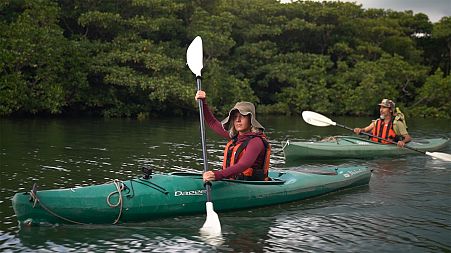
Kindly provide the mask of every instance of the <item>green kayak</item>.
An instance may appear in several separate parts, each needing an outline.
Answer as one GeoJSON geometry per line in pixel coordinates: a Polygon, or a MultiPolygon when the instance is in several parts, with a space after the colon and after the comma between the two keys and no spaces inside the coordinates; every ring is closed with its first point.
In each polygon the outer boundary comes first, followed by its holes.
{"type": "MultiPolygon", "coordinates": [[[[290,163],[295,161],[312,160],[338,159],[343,158],[363,158],[394,156],[409,154],[419,154],[418,152],[405,148],[399,148],[395,145],[391,144],[381,144],[373,142],[367,139],[349,136],[337,136],[323,141],[289,142],[285,143],[283,149],[286,161],[290,163]]],[[[445,147],[448,143],[448,139],[442,138],[435,138],[431,139],[413,140],[406,145],[421,151],[436,151],[445,147]]]]}
{"type": "MultiPolygon", "coordinates": [[[[109,183],[77,188],[46,190],[38,190],[35,185],[30,192],[16,193],[12,200],[12,204],[19,223],[23,225],[53,224],[62,223],[89,224],[100,224],[134,222],[140,222],[164,217],[205,213],[206,192],[201,174],[187,173],[174,173],[170,174],[155,174],[148,178],[136,178],[125,181],[116,180],[109,183]]],[[[367,167],[354,166],[356,167],[333,167],[296,171],[270,171],[271,181],[252,181],[230,180],[216,181],[212,183],[212,198],[216,212],[252,208],[278,204],[304,199],[347,188],[368,184],[372,173],[367,167]]]]}

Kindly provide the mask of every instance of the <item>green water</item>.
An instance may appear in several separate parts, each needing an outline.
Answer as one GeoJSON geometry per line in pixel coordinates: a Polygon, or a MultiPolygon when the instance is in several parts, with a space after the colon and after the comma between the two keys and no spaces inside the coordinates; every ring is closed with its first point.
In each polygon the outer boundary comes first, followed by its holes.
{"type": "MultiPolygon", "coordinates": [[[[126,179],[140,174],[140,166],[150,166],[161,172],[202,170],[202,157],[197,118],[171,118],[141,121],[118,119],[111,120],[97,119],[0,119],[0,251],[33,252],[37,251],[126,252],[154,251],[159,252],[204,252],[213,251],[236,252],[297,252],[301,251],[374,252],[444,252],[451,250],[451,164],[422,155],[415,155],[374,160],[353,160],[333,161],[299,164],[303,167],[316,167],[334,165],[365,165],[375,170],[369,186],[336,193],[313,199],[264,208],[219,214],[223,230],[223,243],[219,246],[213,246],[203,241],[198,232],[206,216],[192,216],[163,219],[150,222],[120,225],[86,226],[18,227],[11,205],[11,198],[15,192],[28,191],[35,182],[43,189],[72,187],[103,183],[115,179],[126,179]]],[[[317,139],[333,135],[351,134],[346,130],[335,127],[315,127],[305,124],[300,117],[260,117],[259,121],[265,126],[273,147],[271,166],[275,168],[285,166],[281,147],[286,139],[295,140],[317,139]]],[[[451,127],[448,120],[429,120],[409,119],[409,131],[414,138],[451,136],[451,127]]],[[[207,131],[207,145],[210,168],[220,168],[222,152],[225,141],[207,131]]],[[[368,125],[370,118],[341,118],[333,119],[342,124],[352,127],[368,125]]],[[[449,144],[442,152],[451,153],[451,148],[449,144]]]]}

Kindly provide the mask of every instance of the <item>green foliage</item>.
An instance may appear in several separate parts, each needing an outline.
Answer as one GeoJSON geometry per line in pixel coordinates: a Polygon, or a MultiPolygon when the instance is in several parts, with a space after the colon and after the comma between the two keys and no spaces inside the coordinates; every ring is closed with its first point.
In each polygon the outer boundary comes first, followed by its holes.
{"type": "Polygon", "coordinates": [[[437,57],[439,61],[438,66],[444,69],[446,75],[450,75],[451,67],[451,17],[443,17],[434,27],[432,33],[432,39],[435,40],[438,46],[435,50],[435,54],[439,54],[437,57]]]}
{"type": "Polygon", "coordinates": [[[220,13],[220,15],[212,15],[200,8],[197,8],[193,14],[191,23],[187,30],[188,35],[190,38],[194,38],[199,35],[203,40],[204,54],[206,59],[215,58],[228,55],[231,48],[236,44],[232,37],[231,39],[232,30],[232,26],[234,22],[234,17],[231,13],[225,12],[220,13]]]}
{"type": "Polygon", "coordinates": [[[432,117],[447,118],[451,118],[451,103],[449,103],[449,99],[451,94],[451,76],[449,75],[444,77],[443,71],[439,68],[432,76],[428,77],[424,85],[419,89],[417,97],[413,109],[411,110],[411,114],[416,115],[423,117],[432,117]]]}
{"type": "Polygon", "coordinates": [[[208,76],[208,82],[206,79],[203,86],[208,95],[208,102],[215,109],[221,113],[226,113],[236,102],[241,101],[258,102],[258,98],[254,94],[248,80],[244,79],[244,80],[237,79],[234,75],[227,73],[227,71],[218,60],[209,61],[209,64],[204,73],[204,76],[208,76]]]}
{"type": "Polygon", "coordinates": [[[367,115],[377,113],[377,105],[381,98],[391,98],[407,112],[413,112],[425,117],[450,117],[449,98],[451,55],[451,17],[445,17],[437,23],[431,23],[426,15],[378,9],[365,10],[359,5],[347,2],[296,1],[284,4],[273,0],[230,1],[226,0],[203,1],[159,0],[103,1],[67,0],[8,0],[0,3],[0,115],[31,114],[63,114],[76,113],[102,115],[106,117],[136,117],[141,119],[162,114],[187,114],[196,113],[194,77],[186,66],[186,49],[195,36],[202,36],[204,49],[203,87],[207,91],[209,106],[224,114],[236,101],[245,100],[257,103],[258,112],[285,114],[294,114],[306,109],[328,114],[342,114],[367,115]]]}
{"type": "Polygon", "coordinates": [[[443,17],[434,27],[432,33],[433,37],[440,38],[445,38],[447,42],[451,42],[451,36],[450,38],[451,30],[451,17],[443,17]]]}
{"type": "Polygon", "coordinates": [[[406,60],[414,64],[421,62],[421,50],[417,50],[414,42],[411,38],[403,36],[404,37],[397,36],[388,37],[382,44],[381,47],[385,52],[392,54],[397,54],[401,56],[406,60]]]}
{"type": "Polygon", "coordinates": [[[0,94],[2,104],[0,108],[0,114],[6,115],[16,112],[36,114],[40,112],[53,113],[60,113],[73,97],[68,91],[75,86],[73,82],[77,82],[77,86],[82,86],[86,84],[85,75],[81,74],[79,69],[73,63],[83,54],[70,55],[73,46],[77,45],[77,41],[69,41],[63,35],[63,30],[58,26],[59,8],[54,2],[44,1],[24,1],[22,6],[23,10],[11,23],[3,22],[1,26],[1,42],[0,47],[2,72],[0,78],[1,87],[0,94]]]}
{"type": "Polygon", "coordinates": [[[269,80],[283,87],[276,95],[276,101],[282,101],[287,104],[290,109],[286,114],[295,113],[299,113],[304,110],[312,110],[322,112],[328,112],[331,108],[331,99],[332,91],[328,89],[328,76],[327,71],[333,64],[327,57],[319,55],[311,54],[293,53],[277,57],[273,68],[268,74],[269,80]]]}
{"type": "Polygon", "coordinates": [[[335,108],[337,112],[343,114],[372,114],[377,112],[377,105],[381,98],[391,98],[399,104],[407,104],[413,97],[417,85],[426,75],[426,68],[419,66],[412,66],[397,55],[393,57],[386,54],[376,61],[362,61],[356,64],[354,68],[348,68],[346,64],[342,63],[334,79],[334,85],[332,86],[335,91],[335,108]]]}

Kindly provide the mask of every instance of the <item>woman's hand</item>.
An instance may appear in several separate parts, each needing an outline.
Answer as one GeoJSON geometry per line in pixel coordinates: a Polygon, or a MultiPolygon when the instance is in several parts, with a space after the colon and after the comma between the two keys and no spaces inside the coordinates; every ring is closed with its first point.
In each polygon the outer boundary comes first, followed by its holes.
{"type": "Polygon", "coordinates": [[[199,99],[205,99],[206,97],[206,93],[204,91],[201,90],[197,91],[197,92],[195,96],[195,100],[197,101],[199,99]]]}
{"type": "Polygon", "coordinates": [[[215,173],[214,175],[213,171],[208,171],[204,173],[203,174],[203,178],[204,182],[213,181],[215,180],[215,173]]]}

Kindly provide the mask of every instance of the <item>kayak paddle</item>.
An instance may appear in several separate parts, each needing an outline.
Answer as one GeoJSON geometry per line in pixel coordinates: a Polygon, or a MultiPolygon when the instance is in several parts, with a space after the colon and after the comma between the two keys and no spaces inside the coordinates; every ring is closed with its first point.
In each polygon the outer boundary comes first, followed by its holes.
{"type": "MultiPolygon", "coordinates": [[[[196,78],[197,90],[201,90],[201,71],[203,67],[203,48],[202,41],[201,37],[197,36],[190,45],[187,50],[187,62],[189,69],[195,74],[196,78]]],[[[206,205],[206,209],[207,217],[201,231],[209,235],[215,236],[221,234],[221,227],[218,215],[214,210],[212,201],[211,200],[211,185],[207,181],[206,188],[207,200],[206,205]]],[[[204,173],[208,171],[207,155],[206,144],[204,121],[203,106],[203,100],[199,99],[198,101],[200,121],[200,127],[202,147],[203,157],[204,173]]]]}
{"type": "MultiPolygon", "coordinates": [[[[305,122],[312,125],[317,126],[337,126],[353,131],[355,130],[351,128],[344,125],[339,124],[335,122],[321,114],[315,112],[309,111],[303,111],[302,116],[305,122]]],[[[440,159],[446,161],[451,161],[451,155],[446,153],[436,152],[427,152],[416,149],[408,146],[403,147],[435,158],[440,159]]],[[[372,137],[394,144],[398,144],[396,142],[376,136],[373,135],[365,132],[361,132],[360,134],[366,135],[372,137]]]]}

